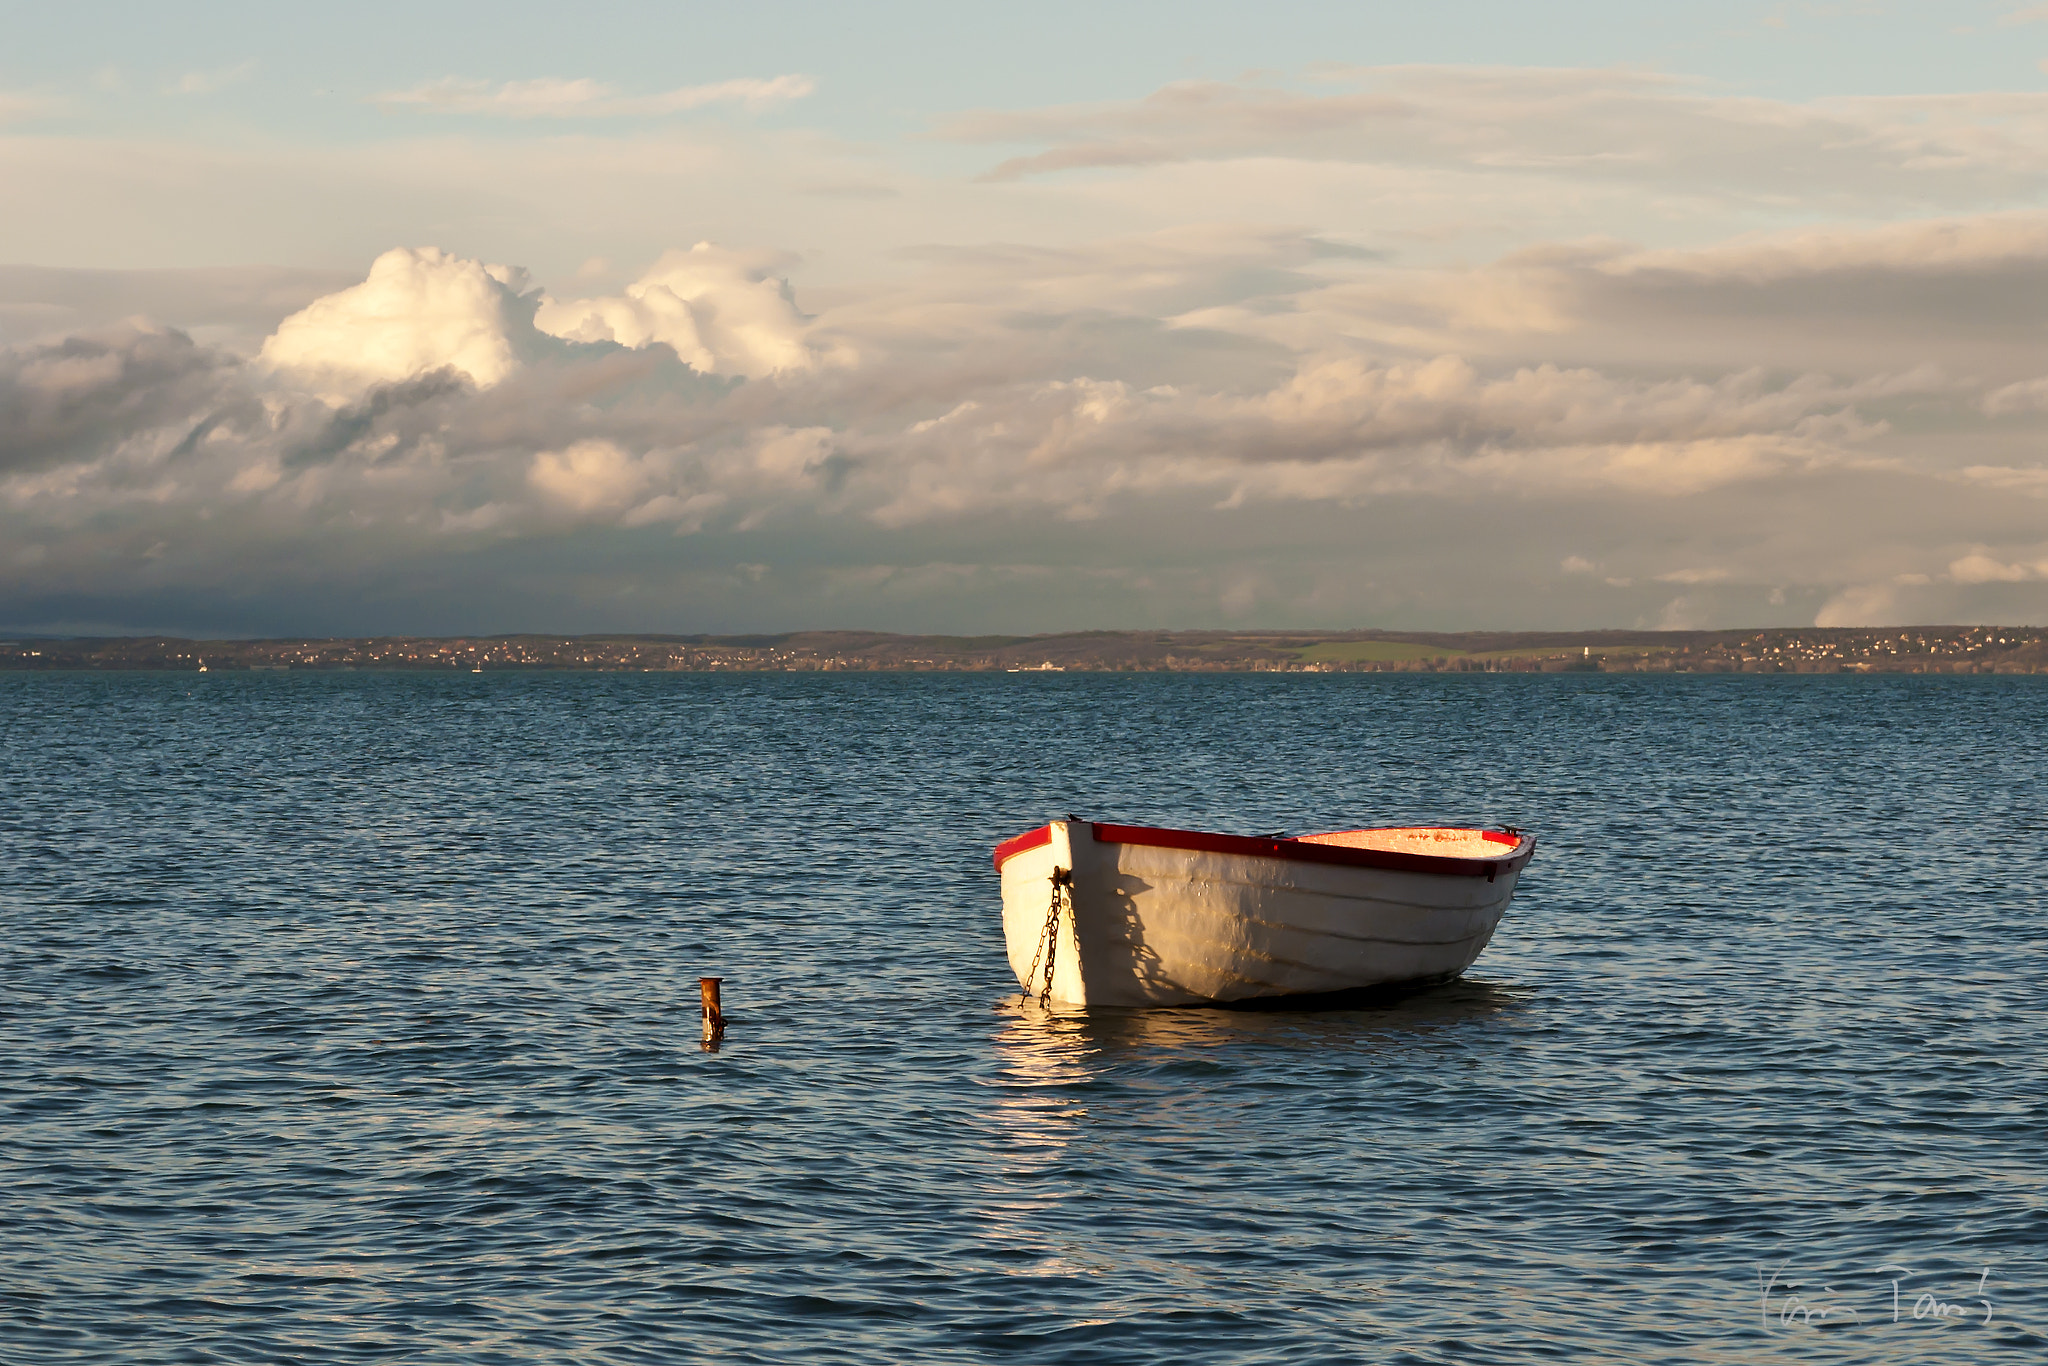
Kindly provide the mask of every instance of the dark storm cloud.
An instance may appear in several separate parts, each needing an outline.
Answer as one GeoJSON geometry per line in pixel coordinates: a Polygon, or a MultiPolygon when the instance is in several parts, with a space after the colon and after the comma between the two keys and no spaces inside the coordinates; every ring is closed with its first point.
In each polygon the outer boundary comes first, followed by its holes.
{"type": "Polygon", "coordinates": [[[126,325],[99,334],[72,336],[50,344],[0,351],[0,473],[22,471],[93,458],[138,435],[205,419],[204,409],[230,384],[237,363],[233,357],[198,345],[181,332],[126,325]]]}
{"type": "Polygon", "coordinates": [[[378,430],[393,413],[403,414],[416,432],[443,427],[452,415],[452,409],[435,401],[474,393],[474,386],[463,374],[447,366],[404,381],[375,386],[364,396],[337,409],[317,422],[317,430],[305,439],[292,442],[283,455],[283,466],[291,470],[332,460],[378,430]],[[425,414],[414,410],[433,408],[425,414]]]}

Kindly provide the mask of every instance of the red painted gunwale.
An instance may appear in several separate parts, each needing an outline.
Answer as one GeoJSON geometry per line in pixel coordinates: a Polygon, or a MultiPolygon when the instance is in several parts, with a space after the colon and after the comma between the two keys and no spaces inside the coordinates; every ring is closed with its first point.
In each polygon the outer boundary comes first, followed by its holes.
{"type": "MultiPolygon", "coordinates": [[[[1241,836],[1166,828],[1089,822],[1097,842],[1131,844],[1278,859],[1494,879],[1501,871],[1521,868],[1533,852],[1533,841],[1524,836],[1489,829],[1481,832],[1488,841],[1520,845],[1516,853],[1504,859],[1471,859],[1310,843],[1289,839],[1241,836]]],[[[1009,857],[1051,842],[1050,824],[1019,835],[995,847],[994,864],[998,872],[1009,857]]]]}
{"type": "Polygon", "coordinates": [[[1052,837],[1051,824],[1028,831],[998,845],[994,851],[994,865],[999,872],[1005,860],[1014,855],[1050,843],[1052,837]]]}

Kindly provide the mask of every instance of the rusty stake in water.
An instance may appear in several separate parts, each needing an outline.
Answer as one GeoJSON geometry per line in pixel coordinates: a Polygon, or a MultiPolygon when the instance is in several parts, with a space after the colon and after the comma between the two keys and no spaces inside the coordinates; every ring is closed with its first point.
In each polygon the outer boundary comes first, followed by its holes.
{"type": "Polygon", "coordinates": [[[723,978],[713,977],[701,977],[700,982],[703,1022],[703,1037],[707,1042],[719,1039],[724,1032],[725,1022],[720,1003],[720,985],[723,978]]]}

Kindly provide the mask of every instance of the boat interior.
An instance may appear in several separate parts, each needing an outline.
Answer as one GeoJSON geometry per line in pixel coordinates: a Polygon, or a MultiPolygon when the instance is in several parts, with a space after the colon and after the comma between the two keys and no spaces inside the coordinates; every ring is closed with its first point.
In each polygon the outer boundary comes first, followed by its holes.
{"type": "Polygon", "coordinates": [[[1384,851],[1469,859],[1504,858],[1514,853],[1522,841],[1516,834],[1495,830],[1425,827],[1365,829],[1294,836],[1298,841],[1384,851]]]}

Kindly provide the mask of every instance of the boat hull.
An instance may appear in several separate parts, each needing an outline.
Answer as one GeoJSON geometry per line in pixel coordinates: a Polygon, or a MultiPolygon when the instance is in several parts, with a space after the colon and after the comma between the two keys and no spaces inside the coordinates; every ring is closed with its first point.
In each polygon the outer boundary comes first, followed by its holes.
{"type": "Polygon", "coordinates": [[[1028,994],[1075,1006],[1153,1006],[1204,1004],[1447,980],[1463,972],[1484,950],[1504,915],[1535,841],[1527,835],[1488,835],[1510,843],[1502,856],[1483,860],[1380,853],[1290,840],[1219,836],[1068,820],[1018,838],[998,851],[1006,945],[1011,965],[1028,994]],[[1055,869],[1067,874],[1055,913],[1055,869]],[[1047,944],[1053,948],[1048,992],[1045,961],[1047,944]]]}

